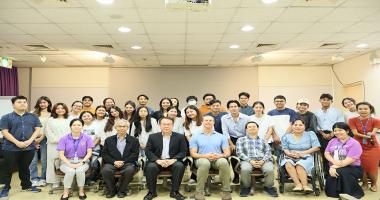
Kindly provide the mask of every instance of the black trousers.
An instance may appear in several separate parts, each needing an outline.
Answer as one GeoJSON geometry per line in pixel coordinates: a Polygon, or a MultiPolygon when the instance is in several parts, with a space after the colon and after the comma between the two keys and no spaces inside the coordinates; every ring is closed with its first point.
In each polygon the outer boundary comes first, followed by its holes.
{"type": "Polygon", "coordinates": [[[102,172],[102,176],[105,183],[109,192],[115,192],[113,193],[120,192],[127,192],[129,183],[133,180],[133,176],[134,176],[137,170],[136,166],[129,164],[124,165],[123,167],[119,169],[112,165],[107,163],[103,167],[102,172]],[[119,188],[117,189],[116,187],[114,175],[116,171],[120,171],[121,175],[119,179],[119,188]]]}
{"type": "Polygon", "coordinates": [[[178,192],[181,184],[185,169],[185,165],[181,162],[180,161],[176,161],[176,162],[167,168],[164,168],[154,162],[148,162],[146,167],[145,168],[145,174],[148,188],[150,193],[156,193],[157,176],[159,175],[161,171],[166,170],[167,170],[171,171],[172,175],[171,179],[172,183],[171,193],[172,192],[178,192]]]}
{"type": "MultiPolygon", "coordinates": [[[[235,169],[238,163],[238,161],[234,159],[231,159],[231,164],[233,169],[235,169]]],[[[237,139],[238,141],[238,138],[230,137],[231,140],[234,145],[236,145],[237,139]]],[[[234,175],[234,179],[240,178],[239,177],[239,173],[235,172],[235,170],[233,170],[234,175]]],[[[232,156],[237,156],[236,153],[236,147],[235,150],[232,152],[231,153],[232,156]]]]}
{"type": "Polygon", "coordinates": [[[359,199],[364,196],[364,193],[361,187],[358,182],[358,178],[362,178],[363,172],[361,167],[359,166],[345,166],[347,167],[339,168],[336,170],[339,175],[339,177],[338,178],[332,177],[328,174],[326,181],[325,190],[326,196],[331,197],[339,197],[339,194],[343,193],[348,194],[354,197],[359,199]]]}
{"type": "MultiPolygon", "coordinates": [[[[317,133],[317,136],[321,146],[320,149],[321,152],[323,156],[322,155],[323,162],[323,166],[325,177],[329,174],[329,161],[325,158],[324,153],[329,141],[331,141],[326,139],[321,135],[322,134],[317,133]]],[[[329,134],[332,132],[330,131],[323,131],[324,133],[329,134]]]]}
{"type": "Polygon", "coordinates": [[[21,181],[21,183],[22,189],[26,189],[31,187],[32,184],[30,180],[30,175],[29,166],[34,156],[35,152],[35,150],[30,150],[28,151],[3,151],[4,161],[6,164],[4,165],[3,176],[4,180],[5,188],[11,188],[10,185],[12,177],[13,167],[14,167],[16,163],[19,171],[19,177],[21,181]]]}

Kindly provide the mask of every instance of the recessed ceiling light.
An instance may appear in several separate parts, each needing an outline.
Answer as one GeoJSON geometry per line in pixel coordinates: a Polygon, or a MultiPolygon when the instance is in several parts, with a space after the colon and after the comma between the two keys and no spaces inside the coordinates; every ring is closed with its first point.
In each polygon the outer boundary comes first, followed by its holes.
{"type": "Polygon", "coordinates": [[[277,2],[279,0],[262,0],[263,3],[268,4],[272,4],[277,2]]]}
{"type": "Polygon", "coordinates": [[[129,32],[132,30],[130,28],[125,26],[122,26],[118,28],[119,31],[125,33],[129,32]]]}
{"type": "Polygon", "coordinates": [[[245,32],[249,32],[253,30],[255,28],[253,26],[248,25],[244,26],[240,29],[245,32]]]}
{"type": "Polygon", "coordinates": [[[240,46],[235,44],[234,45],[230,45],[229,49],[230,48],[232,49],[236,49],[240,48],[240,46]]]}
{"type": "Polygon", "coordinates": [[[368,44],[364,43],[360,44],[359,44],[355,47],[360,48],[367,48],[368,46],[368,44]]]}
{"type": "Polygon", "coordinates": [[[142,49],[142,47],[137,45],[133,45],[135,46],[131,46],[131,48],[137,50],[142,49]]]}
{"type": "Polygon", "coordinates": [[[113,0],[97,0],[97,2],[101,4],[105,4],[108,5],[113,3],[115,1],[113,0]]]}

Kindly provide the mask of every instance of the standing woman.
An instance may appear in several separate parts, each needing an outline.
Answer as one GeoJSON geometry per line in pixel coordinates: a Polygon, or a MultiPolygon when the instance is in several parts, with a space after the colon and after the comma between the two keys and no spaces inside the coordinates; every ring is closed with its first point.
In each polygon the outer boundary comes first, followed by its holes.
{"type": "Polygon", "coordinates": [[[59,141],[63,136],[70,132],[70,129],[68,115],[69,114],[68,107],[63,103],[58,103],[53,106],[51,114],[51,118],[48,119],[46,126],[47,148],[47,165],[46,178],[46,182],[52,184],[53,188],[59,187],[60,183],[60,179],[56,176],[54,167],[55,161],[59,157],[58,153],[56,149],[59,141]]]}
{"type": "Polygon", "coordinates": [[[358,117],[359,115],[356,108],[356,103],[355,99],[348,97],[344,98],[342,101],[343,108],[344,107],[348,110],[344,114],[345,121],[348,123],[349,118],[358,117]]]}
{"type": "Polygon", "coordinates": [[[380,127],[380,120],[371,116],[375,113],[374,107],[370,103],[366,102],[359,102],[356,106],[359,116],[349,119],[349,125],[351,129],[354,134],[354,138],[361,144],[363,151],[361,158],[361,163],[364,171],[362,188],[364,190],[368,189],[368,177],[371,181],[370,191],[377,192],[377,187],[378,169],[380,157],[380,149],[379,144],[377,138],[377,132],[380,127]]]}
{"type": "Polygon", "coordinates": [[[123,116],[124,114],[124,119],[126,119],[131,125],[133,122],[133,121],[135,114],[136,109],[136,105],[132,100],[131,102],[130,100],[125,103],[125,110],[123,116]]]}
{"type": "Polygon", "coordinates": [[[189,105],[191,106],[187,106],[184,111],[185,113],[185,119],[184,126],[185,130],[185,136],[189,142],[192,136],[193,135],[197,133],[202,132],[202,121],[203,119],[201,114],[200,113],[199,109],[195,106],[193,105],[189,105]]]}
{"type": "Polygon", "coordinates": [[[71,112],[69,114],[69,120],[77,118],[79,118],[80,115],[83,108],[83,103],[80,101],[74,101],[71,106],[71,112]]]}
{"type": "Polygon", "coordinates": [[[156,111],[152,114],[152,118],[156,119],[157,121],[161,118],[163,117],[167,117],[168,112],[168,108],[173,105],[172,104],[172,103],[170,99],[166,97],[161,99],[159,105],[160,109],[157,111],[156,111]]]}
{"type": "Polygon", "coordinates": [[[107,113],[110,109],[110,108],[115,106],[115,102],[113,98],[108,97],[103,100],[103,104],[105,107],[107,111],[107,113]]]}
{"type": "Polygon", "coordinates": [[[273,130],[273,123],[271,117],[264,112],[265,107],[263,102],[259,101],[255,101],[257,102],[254,102],[252,107],[254,112],[254,115],[249,116],[251,121],[257,122],[256,123],[259,125],[260,129],[259,127],[258,137],[262,139],[267,143],[272,142],[271,138],[273,130]]]}
{"type": "Polygon", "coordinates": [[[101,135],[101,144],[104,144],[105,139],[116,134],[117,133],[114,127],[116,121],[123,118],[123,113],[119,107],[115,106],[112,106],[108,112],[109,117],[106,124],[104,128],[104,135],[101,135]]]}
{"type": "Polygon", "coordinates": [[[61,162],[60,170],[65,173],[64,180],[64,191],[61,200],[69,200],[69,191],[72,185],[74,177],[76,178],[77,185],[79,189],[79,199],[86,199],[87,197],[84,191],[85,177],[85,173],[89,168],[88,162],[91,157],[92,153],[93,143],[92,139],[88,135],[81,132],[83,127],[84,123],[81,119],[73,119],[70,123],[70,127],[71,131],[66,135],[60,139],[57,148],[61,162]]]}
{"type": "Polygon", "coordinates": [[[172,106],[176,108],[177,110],[177,114],[178,112],[177,117],[181,117],[181,110],[179,108],[179,102],[178,98],[174,97],[170,98],[170,99],[172,103],[172,106]]]}
{"type": "Polygon", "coordinates": [[[338,197],[343,194],[347,194],[358,199],[364,196],[364,192],[358,183],[358,179],[362,178],[363,174],[362,170],[361,165],[360,157],[362,153],[362,149],[359,142],[352,138],[353,134],[351,132],[349,127],[346,123],[342,122],[338,122],[333,125],[333,132],[336,137],[330,140],[327,146],[324,154],[326,158],[329,162],[329,167],[330,165],[328,176],[327,176],[325,188],[326,196],[331,197],[338,197]]]}
{"type": "Polygon", "coordinates": [[[130,135],[135,137],[138,138],[140,145],[140,156],[145,156],[144,150],[150,134],[160,132],[160,129],[155,119],[150,117],[149,112],[147,107],[139,107],[136,111],[137,114],[132,125],[130,135]]]}
{"type": "Polygon", "coordinates": [[[172,131],[175,132],[182,134],[184,134],[184,125],[183,127],[184,121],[182,117],[178,117],[178,109],[173,106],[172,106],[168,108],[168,117],[172,119],[173,119],[174,122],[172,131]]]}
{"type": "Polygon", "coordinates": [[[106,125],[108,117],[107,119],[106,116],[106,110],[104,106],[102,105],[98,105],[95,110],[95,114],[94,118],[95,118],[93,123],[95,124],[96,128],[95,134],[96,138],[94,144],[95,146],[99,144],[102,146],[105,143],[101,144],[101,136],[105,135],[104,129],[106,125]]]}
{"type": "Polygon", "coordinates": [[[30,174],[31,176],[32,186],[46,186],[46,170],[47,160],[46,127],[46,123],[49,118],[51,115],[52,104],[49,98],[45,96],[41,96],[37,101],[34,107],[34,109],[33,113],[37,115],[38,116],[42,126],[40,130],[41,130],[40,136],[36,138],[35,142],[36,148],[36,150],[32,161],[30,165],[29,166],[30,174]],[[41,161],[42,170],[41,171],[41,176],[38,176],[38,150],[40,151],[41,161]]]}

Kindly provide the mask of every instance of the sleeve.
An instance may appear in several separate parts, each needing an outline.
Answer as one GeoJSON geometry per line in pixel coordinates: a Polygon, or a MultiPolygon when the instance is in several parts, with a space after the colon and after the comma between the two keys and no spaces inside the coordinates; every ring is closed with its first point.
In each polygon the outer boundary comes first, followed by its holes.
{"type": "Polygon", "coordinates": [[[9,115],[5,115],[1,118],[0,125],[0,130],[8,130],[10,129],[9,122],[9,115]]]}
{"type": "Polygon", "coordinates": [[[157,120],[153,119],[151,120],[153,133],[156,133],[161,132],[160,128],[157,122],[157,120]]]}
{"type": "Polygon", "coordinates": [[[351,130],[357,130],[356,123],[355,125],[355,120],[357,120],[357,117],[353,117],[355,118],[350,118],[348,122],[348,124],[351,130]]]}
{"type": "Polygon", "coordinates": [[[66,136],[65,136],[61,138],[58,143],[57,148],[58,151],[65,151],[66,147],[65,140],[66,142],[66,136]]]}
{"type": "Polygon", "coordinates": [[[222,125],[222,129],[223,135],[224,135],[228,138],[230,137],[229,130],[228,131],[228,126],[226,118],[227,115],[223,115],[225,116],[222,116],[221,121],[222,125]]]}
{"type": "Polygon", "coordinates": [[[373,128],[380,128],[380,120],[376,118],[373,118],[373,128]]]}
{"type": "MultiPolygon", "coordinates": [[[[360,159],[362,152],[363,151],[361,145],[356,140],[349,148],[347,153],[347,157],[348,157],[352,158],[356,160],[360,159]]],[[[351,140],[353,140],[352,138],[351,140]]]]}
{"type": "Polygon", "coordinates": [[[125,162],[130,163],[134,163],[138,160],[139,154],[139,142],[136,138],[132,138],[133,140],[132,145],[131,152],[125,160],[125,162]]]}
{"type": "Polygon", "coordinates": [[[108,137],[105,141],[102,151],[102,157],[104,161],[104,163],[112,164],[113,166],[113,164],[116,160],[112,157],[109,151],[110,144],[109,143],[110,139],[109,141],[108,137]]]}
{"type": "Polygon", "coordinates": [[[92,138],[90,136],[86,136],[86,141],[87,139],[86,145],[87,143],[87,149],[91,149],[95,146],[94,145],[92,138]]]}
{"type": "Polygon", "coordinates": [[[281,144],[283,149],[285,150],[289,150],[288,138],[286,138],[290,135],[288,134],[286,134],[282,136],[281,139],[281,144]]]}
{"type": "Polygon", "coordinates": [[[40,127],[42,127],[42,125],[38,117],[34,114],[31,115],[33,115],[34,125],[33,129],[34,127],[34,129],[40,127]]]}
{"type": "Polygon", "coordinates": [[[59,135],[54,133],[54,128],[52,127],[54,122],[53,119],[54,118],[49,118],[46,125],[46,135],[48,142],[54,144],[59,142],[60,140],[59,135]]]}
{"type": "Polygon", "coordinates": [[[335,144],[335,138],[331,139],[328,143],[328,144],[325,149],[325,152],[327,152],[331,154],[333,153],[333,149],[332,151],[331,149],[333,145],[334,142],[335,144]]]}
{"type": "Polygon", "coordinates": [[[191,149],[195,148],[198,149],[198,145],[197,141],[198,139],[197,135],[194,135],[191,139],[189,143],[189,148],[191,149]]]}
{"type": "Polygon", "coordinates": [[[149,135],[147,143],[145,149],[145,154],[147,158],[149,161],[154,162],[160,158],[154,154],[153,149],[153,137],[151,137],[155,134],[152,135],[149,135]]]}
{"type": "Polygon", "coordinates": [[[222,144],[222,148],[224,148],[222,149],[229,148],[228,138],[223,135],[222,144]]]}
{"type": "Polygon", "coordinates": [[[295,111],[291,109],[290,112],[290,121],[291,123],[294,122],[298,115],[295,111]]]}
{"type": "Polygon", "coordinates": [[[264,140],[262,140],[262,141],[264,145],[264,155],[263,159],[265,162],[273,160],[272,159],[271,148],[267,142],[266,144],[264,140]]]}
{"type": "Polygon", "coordinates": [[[243,143],[244,137],[240,138],[239,138],[236,143],[236,153],[240,160],[247,161],[251,160],[250,159],[244,152],[244,148],[243,150],[244,146],[243,143]]]}
{"type": "Polygon", "coordinates": [[[319,141],[315,133],[311,131],[307,132],[309,133],[311,142],[311,146],[314,147],[319,147],[321,146],[319,141]]]}
{"type": "Polygon", "coordinates": [[[310,123],[310,128],[313,132],[318,133],[317,120],[316,116],[312,113],[310,123]]]}

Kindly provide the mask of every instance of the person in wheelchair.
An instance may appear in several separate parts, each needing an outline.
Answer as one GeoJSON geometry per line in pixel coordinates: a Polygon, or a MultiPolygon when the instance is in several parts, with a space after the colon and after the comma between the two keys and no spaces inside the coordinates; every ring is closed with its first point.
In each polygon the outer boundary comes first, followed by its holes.
{"type": "Polygon", "coordinates": [[[86,171],[90,168],[88,163],[92,155],[93,142],[90,136],[81,132],[83,127],[84,123],[81,119],[75,119],[71,120],[70,125],[71,131],[72,132],[61,138],[58,144],[57,148],[61,162],[60,169],[65,174],[64,179],[64,191],[61,200],[69,200],[69,190],[72,185],[74,177],[76,177],[76,181],[79,189],[79,199],[86,199],[87,197],[84,192],[85,176],[86,171]]]}
{"type": "Polygon", "coordinates": [[[145,168],[145,173],[148,189],[149,190],[146,196],[144,196],[144,200],[151,200],[157,197],[156,188],[157,182],[157,178],[161,171],[171,171],[172,178],[171,179],[172,184],[171,188],[170,197],[179,200],[184,200],[186,197],[179,193],[179,189],[184,173],[185,169],[185,165],[182,161],[186,156],[188,150],[186,142],[186,138],[181,134],[172,131],[173,125],[173,119],[166,117],[162,117],[159,121],[161,132],[149,135],[145,150],[145,154],[148,160],[148,162],[145,168]]]}
{"type": "Polygon", "coordinates": [[[326,196],[331,197],[340,197],[344,199],[343,194],[349,195],[358,199],[362,198],[364,194],[363,190],[359,184],[358,179],[362,178],[363,174],[360,157],[362,153],[362,149],[360,143],[354,139],[349,127],[346,123],[342,122],[338,122],[333,125],[333,132],[336,137],[330,140],[327,146],[324,154],[326,158],[329,162],[329,175],[327,176],[325,188],[326,196]]]}
{"type": "Polygon", "coordinates": [[[197,168],[197,177],[198,177],[196,189],[195,200],[205,200],[204,193],[205,185],[207,181],[209,173],[210,168],[218,169],[223,188],[222,189],[222,200],[228,200],[232,199],[230,191],[231,191],[230,184],[230,169],[228,160],[226,158],[230,155],[230,151],[227,137],[226,136],[214,131],[214,117],[205,115],[202,124],[204,129],[199,133],[196,134],[191,138],[189,146],[190,150],[190,155],[195,159],[195,164],[197,168]]]}
{"type": "Polygon", "coordinates": [[[115,127],[117,134],[106,139],[103,149],[102,156],[104,165],[102,169],[102,175],[103,179],[106,184],[107,188],[106,198],[112,198],[117,194],[117,198],[123,198],[127,195],[128,185],[132,180],[138,168],[137,162],[139,154],[139,143],[138,139],[127,134],[129,127],[129,123],[126,119],[121,119],[116,122],[115,127]],[[117,189],[114,176],[116,172],[119,172],[121,176],[119,179],[119,186],[117,189]]]}
{"type": "Polygon", "coordinates": [[[320,147],[320,144],[317,137],[315,133],[311,131],[305,131],[305,123],[302,119],[298,118],[292,123],[292,132],[284,135],[281,139],[281,144],[282,142],[284,156],[280,161],[280,165],[281,167],[285,166],[286,171],[294,182],[295,184],[293,191],[297,192],[304,191],[308,193],[314,191],[308,185],[308,181],[307,177],[311,172],[314,165],[312,153],[319,151],[320,147]]]}
{"type": "Polygon", "coordinates": [[[251,186],[251,173],[253,169],[259,169],[263,172],[264,176],[264,191],[273,197],[278,197],[277,191],[274,188],[274,167],[273,162],[271,156],[271,148],[268,143],[266,143],[264,138],[260,138],[258,135],[259,129],[259,125],[255,122],[251,121],[246,124],[246,131],[247,135],[238,139],[237,142],[236,149],[237,155],[241,161],[241,176],[240,197],[246,197],[250,194],[251,186]]]}

